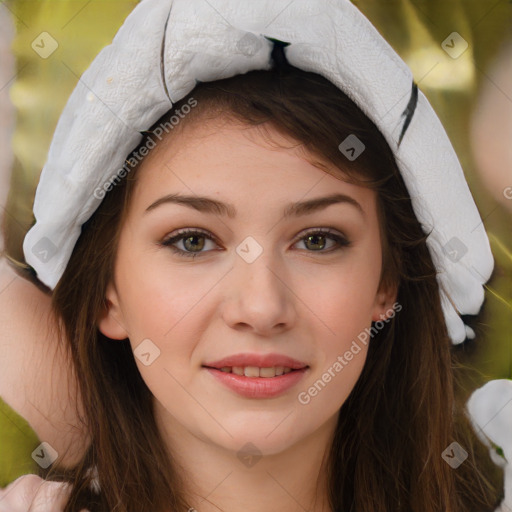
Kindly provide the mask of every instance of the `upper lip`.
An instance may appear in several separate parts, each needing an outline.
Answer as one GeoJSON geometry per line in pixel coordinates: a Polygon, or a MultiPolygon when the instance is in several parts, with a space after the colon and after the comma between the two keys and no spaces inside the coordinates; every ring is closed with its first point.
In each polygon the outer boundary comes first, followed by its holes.
{"type": "Polygon", "coordinates": [[[216,361],[205,363],[203,366],[215,368],[232,367],[245,367],[250,366],[262,368],[279,367],[288,367],[292,369],[301,369],[307,367],[308,365],[302,362],[287,356],[273,353],[269,354],[260,354],[242,353],[239,354],[228,356],[216,361]]]}

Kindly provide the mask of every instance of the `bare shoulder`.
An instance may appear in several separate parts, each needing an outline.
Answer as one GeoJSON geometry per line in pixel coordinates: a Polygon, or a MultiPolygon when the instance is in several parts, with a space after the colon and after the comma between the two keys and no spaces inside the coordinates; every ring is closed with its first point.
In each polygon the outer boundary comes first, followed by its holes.
{"type": "Polygon", "coordinates": [[[67,466],[76,463],[84,452],[88,444],[87,435],[79,419],[81,406],[77,391],[76,379],[62,339],[58,335],[57,325],[51,309],[51,298],[31,282],[18,274],[4,258],[0,256],[0,396],[31,425],[41,441],[46,441],[59,453],[60,463],[67,466]]]}

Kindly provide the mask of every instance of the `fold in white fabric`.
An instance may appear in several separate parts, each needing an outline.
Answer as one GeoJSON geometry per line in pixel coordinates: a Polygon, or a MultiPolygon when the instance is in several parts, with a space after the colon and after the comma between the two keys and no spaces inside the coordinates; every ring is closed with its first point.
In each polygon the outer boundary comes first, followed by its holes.
{"type": "Polygon", "coordinates": [[[295,67],[322,75],[346,93],[380,129],[394,153],[412,200],[415,213],[428,237],[427,243],[437,269],[443,308],[450,336],[454,344],[474,335],[458,315],[478,313],[483,301],[483,285],[491,276],[493,261],[486,233],[455,152],[443,127],[424,94],[414,86],[411,71],[362,13],[347,0],[257,0],[212,0],[208,2],[192,2],[188,0],[143,0],[130,14],[110,45],[103,49],[80,79],[59,120],[37,190],[34,205],[35,224],[26,235],[24,242],[25,257],[43,283],[53,289],[63,274],[84,222],[95,212],[101,200],[95,192],[111,181],[123,166],[126,157],[141,140],[141,131],[148,130],[155,121],[194,88],[198,80],[205,82],[271,67],[272,38],[289,43],[284,49],[287,60],[295,67]]]}

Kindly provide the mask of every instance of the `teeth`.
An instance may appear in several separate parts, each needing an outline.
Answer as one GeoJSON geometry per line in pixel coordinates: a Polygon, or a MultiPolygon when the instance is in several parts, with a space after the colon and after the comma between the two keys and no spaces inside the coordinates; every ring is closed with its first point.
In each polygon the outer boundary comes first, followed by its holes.
{"type": "Polygon", "coordinates": [[[258,367],[254,367],[250,366],[244,368],[244,375],[247,377],[259,377],[260,375],[260,371],[258,367]]]}
{"type": "Polygon", "coordinates": [[[273,367],[269,368],[261,368],[259,371],[259,376],[262,377],[275,377],[276,375],[276,369],[273,367]]]}
{"type": "Polygon", "coordinates": [[[281,367],[283,366],[261,368],[252,366],[245,367],[223,367],[219,370],[226,373],[232,373],[240,376],[253,377],[270,378],[281,375],[289,373],[292,371],[290,367],[281,367]]]}

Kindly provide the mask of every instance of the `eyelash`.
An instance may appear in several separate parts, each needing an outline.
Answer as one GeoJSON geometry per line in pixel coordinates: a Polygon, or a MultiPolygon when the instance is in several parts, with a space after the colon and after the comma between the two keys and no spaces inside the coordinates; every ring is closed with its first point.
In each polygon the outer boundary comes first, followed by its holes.
{"type": "MultiPolygon", "coordinates": [[[[173,246],[174,243],[192,235],[196,235],[203,236],[219,245],[216,238],[208,232],[196,229],[182,229],[174,236],[163,240],[160,245],[170,248],[174,252],[181,256],[192,258],[210,251],[197,252],[195,253],[181,250],[173,246]]],[[[309,236],[314,235],[330,235],[325,238],[330,238],[337,242],[338,246],[327,251],[309,251],[307,252],[330,253],[344,248],[350,246],[351,242],[346,238],[333,232],[327,228],[321,228],[309,231],[295,241],[294,244],[305,239],[309,236]]]]}

